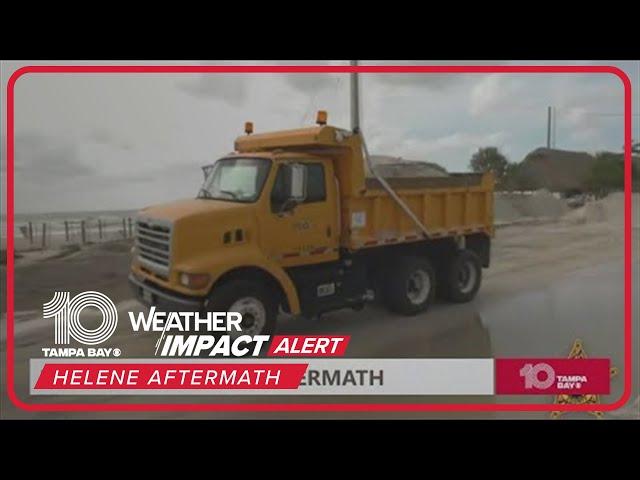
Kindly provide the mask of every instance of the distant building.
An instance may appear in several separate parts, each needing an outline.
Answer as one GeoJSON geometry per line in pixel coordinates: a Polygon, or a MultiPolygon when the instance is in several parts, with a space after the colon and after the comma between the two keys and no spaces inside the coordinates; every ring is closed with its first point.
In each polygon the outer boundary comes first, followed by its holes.
{"type": "Polygon", "coordinates": [[[596,157],[586,152],[569,151],[545,148],[538,148],[527,155],[522,162],[522,174],[531,179],[532,183],[553,192],[561,192],[584,191],[592,169],[596,161],[596,157]]]}
{"type": "MultiPolygon", "coordinates": [[[[526,155],[521,164],[521,175],[525,177],[538,188],[544,188],[550,191],[568,194],[587,191],[587,186],[593,167],[597,160],[595,155],[583,152],[543,148],[539,148],[526,155]]],[[[632,160],[636,170],[640,168],[640,157],[633,155],[632,160]]],[[[620,162],[624,161],[623,153],[602,152],[614,157],[619,157],[620,162]]]]}

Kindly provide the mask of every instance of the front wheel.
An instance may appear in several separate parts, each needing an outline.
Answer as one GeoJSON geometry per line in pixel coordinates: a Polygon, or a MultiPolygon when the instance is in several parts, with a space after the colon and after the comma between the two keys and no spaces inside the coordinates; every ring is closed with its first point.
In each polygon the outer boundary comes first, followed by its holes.
{"type": "Polygon", "coordinates": [[[238,312],[242,317],[241,332],[228,332],[231,336],[242,335],[271,335],[275,330],[277,315],[277,307],[268,289],[256,282],[245,280],[231,280],[213,289],[209,297],[206,310],[214,312],[238,312]]]}
{"type": "Polygon", "coordinates": [[[413,315],[425,311],[433,300],[435,289],[435,274],[430,262],[424,257],[400,257],[394,264],[386,280],[386,298],[388,306],[392,311],[405,315],[413,315]]]}

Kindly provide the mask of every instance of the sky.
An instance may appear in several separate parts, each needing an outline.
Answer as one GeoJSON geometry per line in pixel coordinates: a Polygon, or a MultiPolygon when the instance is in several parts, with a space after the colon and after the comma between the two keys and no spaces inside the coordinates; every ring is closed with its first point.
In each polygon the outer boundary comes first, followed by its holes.
{"type": "MultiPolygon", "coordinates": [[[[328,110],[330,125],[349,128],[349,79],[347,74],[32,74],[21,77],[15,85],[15,213],[131,209],[195,195],[202,180],[201,167],[232,151],[234,138],[243,133],[244,121],[253,121],[256,133],[314,125],[316,110],[328,110]]],[[[623,90],[621,80],[609,74],[361,74],[361,125],[371,153],[439,163],[450,171],[466,171],[473,152],[482,147],[496,146],[512,161],[521,161],[527,153],[546,144],[547,105],[556,110],[555,148],[594,152],[604,150],[621,151],[623,144],[623,90]]],[[[543,62],[539,64],[596,64],[620,66],[630,77],[635,91],[633,137],[640,140],[640,62],[543,62]]],[[[43,62],[1,62],[2,102],[2,185],[6,180],[6,87],[8,78],[19,67],[43,62]]],[[[362,64],[529,64],[535,62],[464,62],[367,61],[362,64]]],[[[349,64],[343,60],[327,62],[307,61],[296,62],[256,61],[241,64],[349,64]]],[[[167,64],[228,64],[237,62],[180,62],[167,64]]],[[[101,64],[106,62],[45,62],[49,64],[101,64]]],[[[139,64],[145,62],[108,62],[108,64],[139,64]]]]}

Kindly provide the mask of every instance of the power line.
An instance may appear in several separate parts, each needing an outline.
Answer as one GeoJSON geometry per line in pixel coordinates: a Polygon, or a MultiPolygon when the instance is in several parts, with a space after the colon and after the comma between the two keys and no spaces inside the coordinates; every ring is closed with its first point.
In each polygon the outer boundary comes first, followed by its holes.
{"type": "MultiPolygon", "coordinates": [[[[581,112],[581,115],[592,116],[609,116],[622,117],[626,114],[622,113],[614,113],[586,112],[581,112]]],[[[640,117],[640,114],[630,114],[631,116],[636,117],[640,117]]]]}
{"type": "MultiPolygon", "coordinates": [[[[580,107],[554,107],[555,110],[566,111],[579,111],[580,115],[595,116],[623,116],[626,114],[623,112],[603,112],[584,110],[580,107]]],[[[640,113],[632,113],[629,115],[636,117],[640,117],[640,113]]]]}

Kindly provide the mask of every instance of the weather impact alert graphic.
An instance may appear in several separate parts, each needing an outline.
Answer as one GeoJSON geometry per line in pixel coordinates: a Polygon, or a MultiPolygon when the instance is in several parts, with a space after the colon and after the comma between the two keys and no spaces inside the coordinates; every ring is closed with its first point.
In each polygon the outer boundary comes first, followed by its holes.
{"type": "Polygon", "coordinates": [[[152,359],[127,359],[123,349],[109,344],[118,326],[118,312],[112,301],[101,292],[87,291],[71,297],[69,292],[55,292],[53,299],[43,305],[43,320],[53,319],[53,346],[42,347],[43,358],[30,359],[30,391],[31,395],[100,394],[124,395],[128,394],[171,395],[225,394],[332,395],[434,395],[609,394],[609,359],[397,359],[345,358],[351,337],[342,335],[244,335],[241,328],[242,316],[236,312],[162,312],[153,307],[147,312],[128,312],[128,327],[131,335],[153,332],[159,337],[149,349],[152,359]],[[86,328],[80,321],[80,312],[90,307],[99,311],[100,322],[93,328],[86,328]]]}

